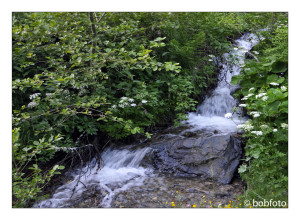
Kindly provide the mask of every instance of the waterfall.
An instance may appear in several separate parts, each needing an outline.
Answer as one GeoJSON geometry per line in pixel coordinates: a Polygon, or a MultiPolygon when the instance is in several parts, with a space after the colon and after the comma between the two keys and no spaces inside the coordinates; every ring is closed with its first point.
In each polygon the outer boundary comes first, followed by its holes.
{"type": "Polygon", "coordinates": [[[71,173],[74,178],[72,181],[58,188],[53,195],[51,199],[45,200],[34,205],[35,208],[45,208],[68,207],[72,201],[80,200],[83,193],[89,189],[104,190],[108,192],[101,202],[102,207],[110,207],[110,204],[114,195],[121,191],[126,191],[129,187],[142,185],[144,179],[151,175],[153,171],[147,168],[141,167],[140,164],[145,155],[150,149],[148,147],[143,149],[137,149],[131,151],[127,149],[117,150],[108,149],[102,153],[102,159],[104,162],[104,167],[98,171],[98,167],[96,158],[82,168],[81,172],[84,175],[79,175],[81,169],[79,168],[71,173]]]}
{"type": "Polygon", "coordinates": [[[189,117],[186,123],[192,125],[195,129],[218,130],[222,132],[232,132],[236,131],[236,125],[242,123],[246,119],[240,118],[235,114],[232,120],[230,120],[223,117],[227,113],[232,112],[232,108],[237,106],[237,101],[233,98],[231,94],[239,87],[230,83],[232,76],[240,74],[241,67],[244,63],[246,53],[250,51],[252,47],[256,45],[259,41],[259,38],[255,35],[250,33],[246,33],[240,38],[235,41],[236,47],[229,53],[223,54],[223,60],[226,61],[220,65],[222,65],[222,69],[218,77],[219,81],[217,86],[210,96],[205,99],[201,105],[197,107],[197,112],[189,113],[189,117]]]}

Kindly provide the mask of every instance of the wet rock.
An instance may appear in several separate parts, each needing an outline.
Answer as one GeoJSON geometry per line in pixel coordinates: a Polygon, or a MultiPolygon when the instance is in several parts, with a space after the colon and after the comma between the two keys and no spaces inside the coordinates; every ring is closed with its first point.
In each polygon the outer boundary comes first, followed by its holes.
{"type": "Polygon", "coordinates": [[[210,179],[223,184],[228,184],[231,180],[240,160],[242,152],[240,140],[231,134],[224,134],[212,136],[209,136],[204,133],[200,135],[194,135],[190,137],[179,136],[170,138],[163,141],[159,141],[150,145],[153,149],[150,157],[148,154],[147,164],[152,163],[156,169],[162,172],[170,173],[177,176],[192,177],[200,177],[203,179],[210,179]]]}
{"type": "Polygon", "coordinates": [[[196,132],[192,132],[188,131],[184,133],[183,132],[183,136],[188,137],[193,137],[197,135],[197,133],[196,132]]]}

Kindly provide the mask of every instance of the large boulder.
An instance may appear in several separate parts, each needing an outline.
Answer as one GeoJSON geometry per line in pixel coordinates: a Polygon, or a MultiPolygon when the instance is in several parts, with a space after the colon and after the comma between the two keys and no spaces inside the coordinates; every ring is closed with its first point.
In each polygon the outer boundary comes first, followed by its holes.
{"type": "Polygon", "coordinates": [[[241,141],[231,134],[196,133],[194,132],[181,135],[168,134],[161,136],[148,145],[153,149],[149,155],[145,159],[148,165],[151,162],[156,169],[161,172],[168,173],[178,176],[193,177],[200,177],[204,179],[209,179],[224,184],[230,183],[238,164],[242,154],[241,141]]]}

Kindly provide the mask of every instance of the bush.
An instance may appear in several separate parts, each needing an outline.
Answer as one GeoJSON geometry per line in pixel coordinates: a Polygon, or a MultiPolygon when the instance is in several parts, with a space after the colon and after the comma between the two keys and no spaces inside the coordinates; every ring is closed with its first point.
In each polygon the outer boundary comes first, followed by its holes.
{"type": "MultiPolygon", "coordinates": [[[[243,70],[243,74],[233,77],[232,83],[238,83],[240,80],[241,89],[237,92],[236,96],[241,97],[241,102],[247,106],[245,108],[250,118],[245,124],[238,126],[244,130],[244,136],[248,138],[245,148],[245,162],[239,167],[239,172],[246,181],[248,186],[246,194],[248,199],[252,197],[256,199],[268,198],[279,199],[287,201],[288,179],[288,76],[287,37],[288,29],[285,20],[281,20],[281,22],[271,35],[264,36],[267,38],[271,37],[271,45],[265,46],[261,51],[257,52],[259,62],[251,61],[247,63],[243,70]]],[[[261,47],[258,44],[257,48],[261,47]]]]}

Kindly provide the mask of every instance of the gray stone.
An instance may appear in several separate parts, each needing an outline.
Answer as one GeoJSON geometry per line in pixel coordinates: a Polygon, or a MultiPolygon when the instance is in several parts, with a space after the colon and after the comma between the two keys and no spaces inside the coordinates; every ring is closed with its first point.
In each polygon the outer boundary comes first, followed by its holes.
{"type": "Polygon", "coordinates": [[[151,161],[154,167],[161,172],[168,173],[178,176],[189,177],[200,177],[204,179],[210,179],[219,183],[226,184],[230,183],[235,171],[237,168],[242,152],[240,140],[231,134],[208,135],[202,133],[197,135],[178,136],[172,136],[172,138],[165,138],[161,141],[159,140],[149,145],[154,149],[145,159],[148,165],[151,161]]]}

